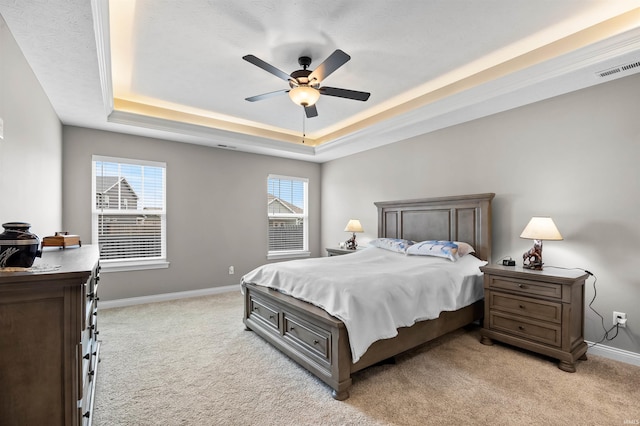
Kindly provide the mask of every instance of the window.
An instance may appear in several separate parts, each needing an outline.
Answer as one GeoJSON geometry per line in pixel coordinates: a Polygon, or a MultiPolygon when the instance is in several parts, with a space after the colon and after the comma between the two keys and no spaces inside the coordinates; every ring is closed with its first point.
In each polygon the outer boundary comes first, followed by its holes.
{"type": "Polygon", "coordinates": [[[168,267],[166,260],[166,208],[165,197],[166,167],[164,163],[97,156],[93,156],[92,179],[92,242],[99,244],[101,263],[106,270],[130,270],[168,267]]]}
{"type": "Polygon", "coordinates": [[[288,257],[300,257],[309,256],[308,241],[308,179],[300,178],[269,175],[267,189],[268,239],[268,259],[288,257]]]}

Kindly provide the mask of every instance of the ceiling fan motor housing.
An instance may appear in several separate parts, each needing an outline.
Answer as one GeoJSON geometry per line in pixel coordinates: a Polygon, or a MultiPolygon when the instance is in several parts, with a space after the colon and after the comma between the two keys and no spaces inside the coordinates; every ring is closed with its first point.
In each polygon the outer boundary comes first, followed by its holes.
{"type": "MultiPolygon", "coordinates": [[[[311,71],[305,69],[303,70],[297,70],[291,73],[290,75],[294,80],[298,82],[299,85],[308,85],[309,83],[308,77],[311,73],[311,71]]],[[[291,81],[289,81],[289,84],[292,88],[296,85],[291,81]]],[[[314,86],[316,86],[320,83],[319,82],[315,82],[314,86]]]]}

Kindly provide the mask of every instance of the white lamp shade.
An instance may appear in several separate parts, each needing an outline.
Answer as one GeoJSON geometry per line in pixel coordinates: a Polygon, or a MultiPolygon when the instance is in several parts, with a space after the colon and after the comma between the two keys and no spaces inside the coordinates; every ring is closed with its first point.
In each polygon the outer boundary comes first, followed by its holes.
{"type": "Polygon", "coordinates": [[[350,219],[348,223],[344,230],[346,232],[363,232],[363,229],[361,223],[356,219],[350,219]]]}
{"type": "Polygon", "coordinates": [[[289,92],[289,96],[292,101],[297,104],[303,106],[311,106],[316,103],[320,96],[320,92],[316,89],[312,87],[302,85],[292,88],[289,92]]]}
{"type": "Polygon", "coordinates": [[[532,217],[520,236],[522,238],[538,240],[564,240],[552,219],[549,217],[532,217]]]}

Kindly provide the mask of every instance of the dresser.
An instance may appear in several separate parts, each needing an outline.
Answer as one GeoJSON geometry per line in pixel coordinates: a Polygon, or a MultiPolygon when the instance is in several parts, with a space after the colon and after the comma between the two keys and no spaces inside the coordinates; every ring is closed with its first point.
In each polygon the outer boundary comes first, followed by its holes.
{"type": "Polygon", "coordinates": [[[491,345],[495,340],[552,357],[559,360],[558,368],[568,372],[576,372],[575,363],[577,359],[586,359],[587,346],[584,340],[584,285],[588,275],[582,271],[553,268],[549,267],[541,271],[498,265],[487,265],[480,268],[484,274],[485,313],[483,327],[481,331],[481,343],[491,345]]]}
{"type": "Polygon", "coordinates": [[[99,255],[97,246],[84,246],[79,248],[46,248],[40,259],[36,259],[31,271],[12,272],[0,271],[0,423],[4,426],[19,425],[90,425],[92,417],[92,409],[100,344],[97,338],[97,297],[99,278],[99,255]]]}

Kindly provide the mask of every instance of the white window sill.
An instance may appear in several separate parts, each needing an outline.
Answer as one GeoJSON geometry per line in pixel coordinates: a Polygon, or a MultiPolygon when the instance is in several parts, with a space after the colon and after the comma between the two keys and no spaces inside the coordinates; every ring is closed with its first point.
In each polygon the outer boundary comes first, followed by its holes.
{"type": "Polygon", "coordinates": [[[310,251],[280,251],[278,252],[269,252],[267,255],[267,259],[269,260],[286,259],[291,258],[289,259],[298,258],[305,258],[310,257],[310,251]]]}
{"type": "Polygon", "coordinates": [[[110,272],[116,272],[133,271],[157,269],[164,269],[169,267],[170,263],[166,260],[136,261],[116,261],[102,260],[100,262],[101,272],[109,273],[110,272]]]}

